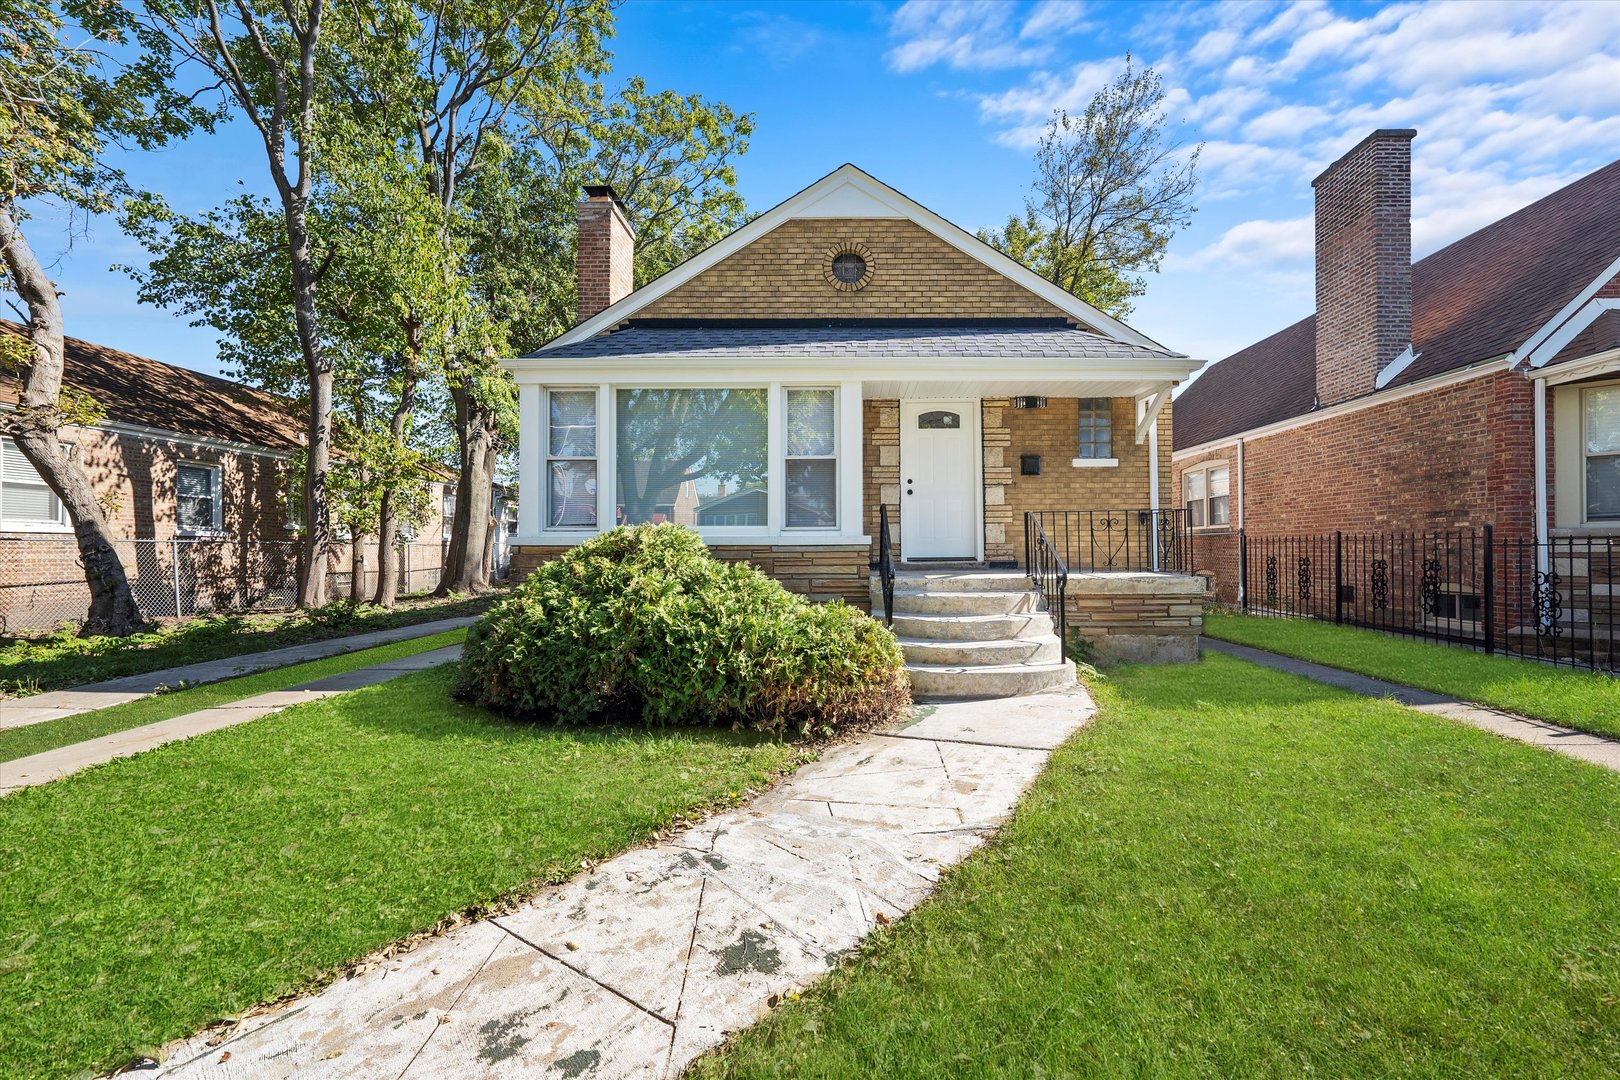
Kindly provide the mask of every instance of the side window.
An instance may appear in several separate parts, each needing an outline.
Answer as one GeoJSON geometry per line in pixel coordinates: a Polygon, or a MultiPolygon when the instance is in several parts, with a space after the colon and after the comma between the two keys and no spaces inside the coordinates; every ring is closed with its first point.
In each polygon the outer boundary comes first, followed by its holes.
{"type": "Polygon", "coordinates": [[[1079,400],[1078,445],[1077,456],[1082,459],[1100,460],[1113,458],[1111,421],[1112,411],[1111,399],[1106,398],[1088,398],[1079,400]]]}

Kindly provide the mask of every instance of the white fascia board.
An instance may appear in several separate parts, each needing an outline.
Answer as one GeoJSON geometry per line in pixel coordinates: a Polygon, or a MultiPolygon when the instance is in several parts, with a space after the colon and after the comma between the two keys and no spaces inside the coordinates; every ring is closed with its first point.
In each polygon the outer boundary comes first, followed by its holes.
{"type": "Polygon", "coordinates": [[[1620,272],[1620,258],[1616,258],[1595,278],[1518,348],[1512,355],[1514,364],[1524,363],[1541,345],[1550,336],[1573,315],[1591,300],[1600,289],[1620,272]]]}
{"type": "Polygon", "coordinates": [[[1552,385],[1559,385],[1620,371],[1620,347],[1578,359],[1564,362],[1550,367],[1525,372],[1526,377],[1552,385]]]}
{"type": "Polygon", "coordinates": [[[638,382],[648,385],[675,386],[708,383],[735,385],[775,381],[825,382],[939,379],[978,379],[1002,382],[1015,379],[1130,380],[1145,383],[1176,382],[1186,378],[1202,362],[1178,358],[1106,357],[1102,358],[971,356],[934,356],[913,358],[840,356],[834,362],[825,357],[715,357],[690,360],[654,355],[557,361],[531,357],[506,363],[518,384],[557,385],[638,382]]]}
{"type": "Polygon", "coordinates": [[[1582,332],[1606,312],[1620,310],[1620,299],[1605,298],[1591,300],[1532,350],[1522,356],[1522,360],[1532,369],[1540,369],[1548,364],[1582,332]]]}
{"type": "Polygon", "coordinates": [[[843,188],[854,188],[860,198],[887,208],[887,214],[870,211],[868,216],[905,217],[947,243],[1018,284],[1079,321],[1116,340],[1156,349],[1165,347],[1074,296],[984,242],[853,165],[844,165],[638,290],[541,347],[539,354],[590,338],[613,327],[787,221],[799,217],[825,216],[816,212],[816,204],[826,201],[845,212],[853,201],[842,193],[843,188]]]}
{"type": "Polygon", "coordinates": [[[1233,433],[1195,445],[1173,450],[1172,460],[1178,460],[1244,441],[1267,437],[1336,417],[1383,405],[1409,397],[1510,370],[1513,355],[1505,354],[1479,364],[1445,373],[1424,380],[1298,415],[1284,420],[1233,433]]]}

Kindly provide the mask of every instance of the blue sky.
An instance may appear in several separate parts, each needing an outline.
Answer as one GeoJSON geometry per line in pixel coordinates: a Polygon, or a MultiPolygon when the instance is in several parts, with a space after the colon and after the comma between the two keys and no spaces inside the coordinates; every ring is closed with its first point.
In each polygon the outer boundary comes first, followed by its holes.
{"type": "MultiPolygon", "coordinates": [[[[1194,224],[1177,239],[1129,321],[1154,338],[1202,359],[1218,359],[1312,310],[1310,179],[1374,127],[1414,127],[1414,248],[1418,258],[1620,156],[1620,3],[1246,3],[932,2],[712,3],[634,0],[619,11],[616,75],[644,74],[651,85],[715,97],[758,118],[752,149],[739,163],[742,190],[753,210],[765,209],[848,160],[970,230],[1000,222],[1020,207],[1030,176],[1032,143],[1054,107],[1080,108],[1121,67],[1127,51],[1165,76],[1172,119],[1187,146],[1203,142],[1203,185],[1194,224]]],[[[57,265],[70,335],[215,372],[213,333],[137,303],[129,280],[107,267],[143,256],[109,221],[97,221],[57,265]]],[[[162,192],[182,210],[198,211],[229,197],[240,183],[263,188],[262,150],[239,127],[159,152],[121,159],[135,183],[162,192]]],[[[62,251],[62,220],[43,212],[31,232],[42,256],[62,251]]]]}

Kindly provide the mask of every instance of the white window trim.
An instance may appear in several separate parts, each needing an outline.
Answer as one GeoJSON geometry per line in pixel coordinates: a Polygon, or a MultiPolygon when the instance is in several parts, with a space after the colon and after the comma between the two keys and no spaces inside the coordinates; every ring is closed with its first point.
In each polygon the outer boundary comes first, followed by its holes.
{"type": "Polygon", "coordinates": [[[177,460],[175,466],[175,517],[176,535],[182,537],[205,537],[223,535],[223,501],[224,497],[222,468],[219,463],[190,460],[177,460]],[[180,523],[179,501],[180,497],[178,480],[180,468],[195,468],[207,470],[212,474],[211,487],[212,497],[212,526],[206,529],[185,528],[180,523]]]}
{"type": "Polygon", "coordinates": [[[520,527],[513,544],[571,546],[616,527],[617,391],[666,387],[682,389],[766,389],[768,405],[767,524],[763,526],[702,526],[693,528],[710,545],[759,544],[810,546],[870,544],[870,538],[861,532],[862,476],[861,383],[806,380],[765,381],[749,379],[695,382],[682,379],[637,378],[596,384],[552,383],[520,384],[520,456],[525,456],[524,447],[535,447],[531,463],[519,470],[539,496],[531,502],[520,495],[520,527]],[[785,527],[785,389],[835,389],[835,453],[838,481],[836,494],[839,524],[836,528],[785,527]],[[544,524],[549,487],[549,391],[587,389],[597,391],[597,447],[598,525],[551,529],[544,524]],[[532,516],[522,508],[526,504],[535,507],[532,516]],[[535,387],[526,398],[524,392],[531,385],[535,387]]]}
{"type": "MultiPolygon", "coordinates": [[[[10,519],[0,518],[0,531],[19,533],[67,533],[72,531],[72,524],[66,508],[50,489],[42,476],[37,480],[57,502],[57,517],[54,521],[33,519],[10,519]]],[[[70,455],[76,452],[77,448],[71,444],[66,444],[70,455]]],[[[0,483],[4,482],[3,464],[0,464],[0,483]]],[[[34,484],[33,480],[26,480],[21,483],[34,484]]],[[[38,477],[37,470],[31,470],[38,477]]],[[[21,456],[20,448],[16,451],[21,456]]]]}
{"type": "Polygon", "coordinates": [[[1078,468],[1107,468],[1118,467],[1120,463],[1118,458],[1110,457],[1108,458],[1076,458],[1071,461],[1072,466],[1078,468]]]}
{"type": "Polygon", "coordinates": [[[1588,519],[1586,509],[1586,421],[1585,394],[1590,390],[1620,387],[1620,382],[1610,377],[1587,382],[1570,382],[1548,387],[1548,395],[1552,402],[1551,416],[1552,452],[1550,526],[1562,530],[1585,530],[1605,534],[1620,529],[1620,519],[1588,519]]]}
{"type": "Polygon", "coordinates": [[[1189,476],[1200,474],[1204,476],[1204,493],[1203,500],[1205,524],[1192,526],[1194,533],[1227,533],[1233,529],[1232,467],[1231,462],[1225,459],[1212,459],[1187,468],[1182,471],[1180,485],[1181,489],[1177,494],[1180,507],[1185,509],[1189,506],[1186,495],[1187,480],[1189,476]],[[1208,524],[1210,502],[1212,498],[1210,493],[1209,472],[1224,468],[1228,474],[1228,504],[1227,519],[1224,523],[1208,524]]]}
{"type": "Polygon", "coordinates": [[[781,413],[784,429],[782,452],[782,470],[781,515],[782,531],[796,534],[837,533],[844,519],[845,510],[839,478],[840,434],[843,424],[843,413],[837,387],[833,385],[793,385],[781,384],[781,413]],[[830,526],[789,526],[786,521],[786,468],[789,461],[830,461],[834,463],[834,524],[830,526]],[[787,454],[785,428],[788,392],[797,390],[830,391],[833,396],[833,453],[826,455],[791,455],[787,454]]]}
{"type": "MultiPolygon", "coordinates": [[[[596,524],[543,526],[545,532],[576,537],[597,534],[604,519],[603,498],[604,474],[603,449],[604,419],[603,396],[599,387],[558,385],[541,388],[540,400],[541,454],[540,458],[542,487],[538,494],[539,511],[542,522],[549,522],[552,468],[555,462],[590,462],[595,466],[597,488],[596,524]],[[551,452],[550,399],[555,392],[596,392],[595,415],[595,436],[592,456],[557,456],[551,452]]],[[[612,498],[608,502],[608,520],[612,517],[612,498]]]]}

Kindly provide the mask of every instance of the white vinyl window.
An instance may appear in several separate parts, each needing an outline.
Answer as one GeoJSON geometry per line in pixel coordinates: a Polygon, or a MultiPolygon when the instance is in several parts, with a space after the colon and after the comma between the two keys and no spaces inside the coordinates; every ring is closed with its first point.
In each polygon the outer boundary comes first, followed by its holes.
{"type": "Polygon", "coordinates": [[[838,472],[836,451],[837,393],[831,388],[790,388],[785,391],[785,527],[790,528],[836,528],[838,524],[837,507],[838,472]]]}
{"type": "Polygon", "coordinates": [[[595,528],[597,524],[597,457],[598,437],[597,394],[594,389],[554,390],[549,393],[547,471],[546,528],[595,528]]]}
{"type": "Polygon", "coordinates": [[[1620,384],[1586,389],[1582,395],[1585,521],[1620,521],[1620,384]]]}
{"type": "Polygon", "coordinates": [[[1186,471],[1183,477],[1184,501],[1189,517],[1189,525],[1194,528],[1227,527],[1230,523],[1230,470],[1226,463],[1218,463],[1204,466],[1186,471]]]}
{"type": "Polygon", "coordinates": [[[764,388],[636,388],[615,390],[614,482],[617,523],[669,522],[699,527],[765,528],[769,513],[768,474],[769,449],[768,394],[764,388]]]}
{"type": "Polygon", "coordinates": [[[176,519],[179,532],[190,533],[218,531],[222,526],[222,501],[220,468],[215,465],[182,462],[176,465],[176,519]]]}
{"type": "Polygon", "coordinates": [[[0,527],[21,531],[39,530],[56,531],[70,526],[68,517],[60,501],[12,440],[0,437],[0,523],[0,527]]]}

